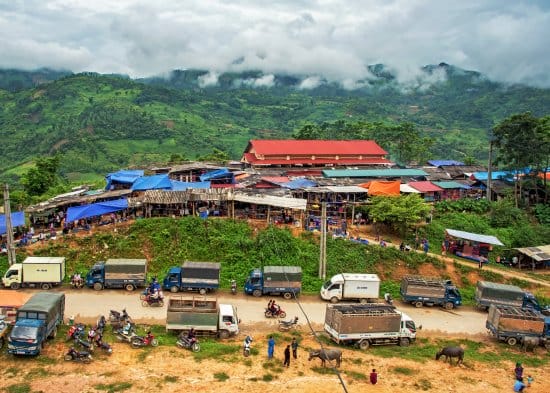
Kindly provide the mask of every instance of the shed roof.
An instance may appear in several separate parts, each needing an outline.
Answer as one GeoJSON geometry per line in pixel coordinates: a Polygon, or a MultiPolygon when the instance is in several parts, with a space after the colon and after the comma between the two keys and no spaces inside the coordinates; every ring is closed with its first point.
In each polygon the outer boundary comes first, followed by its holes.
{"type": "Polygon", "coordinates": [[[407,184],[400,184],[400,192],[403,193],[420,193],[420,192],[409,185],[407,184]]]}
{"type": "Polygon", "coordinates": [[[256,154],[267,155],[320,155],[385,155],[388,153],[383,149],[373,140],[250,140],[249,145],[256,154]]]}
{"type": "Polygon", "coordinates": [[[530,247],[520,248],[516,248],[519,252],[539,262],[542,261],[550,261],[550,245],[543,245],[545,246],[530,247]]]}
{"type": "Polygon", "coordinates": [[[306,210],[307,199],[292,198],[284,197],[280,197],[268,195],[249,195],[241,193],[235,193],[233,199],[236,201],[261,205],[264,205],[302,210],[306,210]]]}
{"type": "Polygon", "coordinates": [[[375,169],[371,170],[359,169],[346,169],[344,170],[323,170],[322,172],[323,176],[328,178],[347,177],[374,178],[408,177],[428,176],[425,171],[418,169],[375,169]]]}
{"type": "Polygon", "coordinates": [[[469,189],[470,187],[464,184],[454,181],[437,181],[439,182],[434,181],[433,183],[439,187],[443,189],[469,189]]]}
{"type": "Polygon", "coordinates": [[[453,237],[460,238],[473,241],[477,241],[477,242],[503,246],[504,244],[500,242],[500,240],[494,236],[471,233],[452,229],[445,229],[447,234],[453,237]]]}
{"type": "Polygon", "coordinates": [[[421,192],[421,193],[426,192],[438,192],[442,191],[442,188],[429,181],[416,181],[415,182],[411,182],[407,183],[413,188],[421,192]]]}

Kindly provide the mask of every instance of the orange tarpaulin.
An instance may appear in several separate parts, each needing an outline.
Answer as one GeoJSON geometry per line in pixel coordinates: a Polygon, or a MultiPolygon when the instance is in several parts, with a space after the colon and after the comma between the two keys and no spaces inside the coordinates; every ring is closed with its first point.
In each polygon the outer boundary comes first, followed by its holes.
{"type": "Polygon", "coordinates": [[[396,196],[400,195],[400,187],[401,181],[369,181],[371,182],[361,184],[358,186],[368,189],[368,195],[373,196],[396,196]]]}

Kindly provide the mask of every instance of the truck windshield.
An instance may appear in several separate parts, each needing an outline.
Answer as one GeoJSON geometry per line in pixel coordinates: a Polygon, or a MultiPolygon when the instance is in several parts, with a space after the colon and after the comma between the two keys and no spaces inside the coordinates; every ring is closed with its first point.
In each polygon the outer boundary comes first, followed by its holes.
{"type": "Polygon", "coordinates": [[[414,321],[406,321],[405,324],[406,328],[412,332],[413,333],[417,332],[416,331],[416,329],[414,321]]]}
{"type": "Polygon", "coordinates": [[[29,340],[36,340],[36,339],[38,335],[38,328],[34,327],[22,326],[18,326],[16,325],[13,329],[11,334],[11,338],[14,340],[20,340],[18,341],[29,340]]]}
{"type": "Polygon", "coordinates": [[[326,289],[328,289],[332,284],[333,283],[329,280],[323,284],[323,288],[326,289]]]}

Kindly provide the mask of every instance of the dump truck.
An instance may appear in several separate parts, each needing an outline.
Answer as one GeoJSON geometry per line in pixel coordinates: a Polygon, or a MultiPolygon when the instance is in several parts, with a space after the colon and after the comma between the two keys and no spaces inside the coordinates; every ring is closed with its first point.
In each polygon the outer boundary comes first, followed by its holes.
{"type": "Polygon", "coordinates": [[[421,307],[425,305],[432,306],[436,305],[445,307],[446,309],[450,310],[462,304],[461,295],[458,289],[454,286],[450,280],[443,280],[439,278],[410,275],[402,278],[400,289],[400,294],[405,302],[413,304],[417,307],[421,307]]]}
{"type": "Polygon", "coordinates": [[[375,302],[378,300],[380,287],[380,278],[375,274],[366,274],[342,273],[334,276],[322,285],[320,292],[321,298],[325,300],[330,300],[333,304],[343,300],[356,300],[362,303],[375,302]]]}
{"type": "Polygon", "coordinates": [[[546,311],[546,309],[541,307],[534,295],[532,293],[524,291],[520,288],[516,286],[484,281],[478,281],[475,293],[475,301],[477,306],[486,310],[492,305],[501,306],[508,306],[533,309],[537,311],[546,311]]]}
{"type": "Polygon", "coordinates": [[[371,304],[327,304],[326,310],[324,328],[332,340],[339,344],[352,345],[364,350],[368,349],[372,345],[379,345],[396,344],[402,346],[407,346],[416,339],[416,324],[409,316],[390,305],[379,303],[371,304]]]}
{"type": "Polygon", "coordinates": [[[181,267],[171,267],[163,281],[163,288],[174,293],[181,291],[193,291],[198,292],[202,295],[219,288],[220,280],[220,263],[210,262],[199,262],[185,261],[181,267]]]}
{"type": "Polygon", "coordinates": [[[261,269],[255,269],[251,270],[245,283],[244,290],[245,294],[250,294],[256,297],[264,295],[281,295],[286,299],[290,299],[301,292],[302,278],[302,271],[300,266],[266,266],[261,269]]]}
{"type": "Polygon", "coordinates": [[[86,274],[86,285],[91,288],[98,290],[113,288],[124,288],[130,292],[138,288],[147,286],[147,259],[109,259],[104,262],[100,262],[94,265],[90,271],[86,274]]]}
{"type": "Polygon", "coordinates": [[[32,296],[23,306],[18,309],[15,324],[12,329],[8,338],[8,353],[16,355],[38,355],[44,346],[47,338],[54,338],[57,334],[58,326],[63,323],[65,306],[65,295],[62,293],[39,292],[32,296]]]}
{"type": "Polygon", "coordinates": [[[194,297],[173,295],[169,297],[167,310],[166,331],[186,332],[193,328],[196,334],[202,336],[215,336],[221,338],[226,338],[238,334],[240,321],[237,316],[237,310],[232,304],[222,304],[218,303],[217,299],[200,296],[192,296],[194,297]]]}
{"type": "Polygon", "coordinates": [[[16,263],[10,266],[2,279],[4,287],[13,289],[26,288],[39,288],[46,290],[61,284],[65,276],[65,257],[28,257],[21,263],[16,263]]]}
{"type": "Polygon", "coordinates": [[[488,315],[486,322],[486,326],[492,336],[507,343],[512,346],[523,342],[526,337],[533,337],[539,340],[539,343],[550,350],[550,317],[546,317],[540,313],[534,310],[508,306],[500,306],[490,305],[488,315]]]}

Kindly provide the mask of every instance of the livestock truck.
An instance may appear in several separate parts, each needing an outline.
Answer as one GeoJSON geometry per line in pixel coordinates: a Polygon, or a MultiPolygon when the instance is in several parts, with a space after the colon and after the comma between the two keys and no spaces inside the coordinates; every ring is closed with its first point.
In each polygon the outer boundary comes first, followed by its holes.
{"type": "Polygon", "coordinates": [[[249,274],[244,286],[244,293],[258,297],[265,295],[281,295],[286,299],[290,299],[294,296],[296,296],[301,292],[302,278],[302,271],[300,266],[266,266],[261,269],[253,269],[249,274]]]}
{"type": "Polygon", "coordinates": [[[16,355],[38,355],[44,346],[47,338],[54,338],[57,334],[58,326],[63,322],[65,306],[65,295],[62,293],[57,293],[39,292],[32,296],[23,306],[18,309],[15,324],[9,335],[8,342],[8,353],[16,355]]]}
{"type": "Polygon", "coordinates": [[[366,274],[342,273],[334,276],[322,285],[320,292],[321,299],[328,300],[334,303],[344,300],[356,300],[362,303],[372,302],[376,302],[379,296],[380,284],[380,278],[375,274],[366,274]]]}
{"type": "Polygon", "coordinates": [[[389,305],[375,303],[373,304],[328,304],[326,310],[324,328],[332,340],[339,344],[352,345],[364,350],[368,349],[372,345],[379,345],[396,344],[402,346],[407,346],[416,339],[416,324],[409,316],[389,305]]]}
{"type": "Polygon", "coordinates": [[[475,301],[477,306],[486,310],[492,305],[499,306],[507,306],[532,309],[538,311],[547,310],[542,308],[533,294],[529,292],[524,291],[520,288],[516,286],[484,281],[478,281],[475,293],[475,301]]]}
{"type": "Polygon", "coordinates": [[[171,267],[163,281],[163,288],[174,293],[181,291],[197,291],[202,295],[219,288],[220,280],[220,263],[208,262],[199,262],[185,261],[181,267],[171,267]]]}
{"type": "Polygon", "coordinates": [[[215,336],[223,338],[238,334],[239,330],[239,321],[236,308],[230,304],[221,304],[214,298],[208,298],[200,296],[171,296],[168,300],[166,327],[166,331],[178,331],[176,332],[188,331],[193,327],[197,335],[206,336],[215,336]]]}
{"type": "Polygon", "coordinates": [[[431,306],[435,305],[442,306],[449,310],[461,305],[462,301],[460,292],[452,283],[450,280],[444,280],[437,278],[410,275],[403,277],[401,282],[400,293],[404,301],[412,304],[419,308],[425,305],[431,306]]]}
{"type": "Polygon", "coordinates": [[[108,259],[104,262],[99,262],[93,266],[86,276],[86,285],[91,288],[98,290],[113,288],[124,288],[130,292],[137,288],[144,287],[147,285],[147,263],[146,259],[108,259]]]}
{"type": "Polygon", "coordinates": [[[507,343],[512,346],[523,342],[526,338],[531,337],[537,339],[539,343],[543,345],[550,351],[550,317],[546,317],[534,310],[530,309],[523,309],[519,307],[501,306],[490,305],[488,315],[486,322],[486,326],[492,336],[507,343]]]}
{"type": "Polygon", "coordinates": [[[46,290],[61,284],[65,276],[65,257],[28,257],[21,263],[16,263],[10,266],[8,270],[3,277],[2,280],[4,287],[14,289],[29,287],[30,288],[39,288],[46,290]]]}

